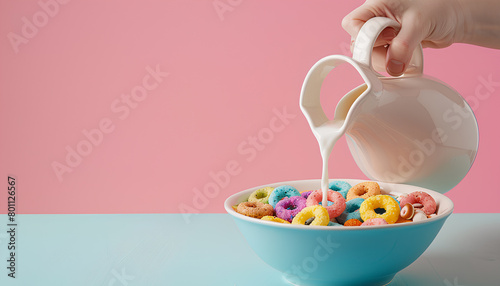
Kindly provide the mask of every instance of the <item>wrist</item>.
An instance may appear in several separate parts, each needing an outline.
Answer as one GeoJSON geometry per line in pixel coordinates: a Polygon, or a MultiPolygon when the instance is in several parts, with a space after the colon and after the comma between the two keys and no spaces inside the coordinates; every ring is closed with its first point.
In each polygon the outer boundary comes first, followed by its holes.
{"type": "Polygon", "coordinates": [[[456,42],[472,44],[492,48],[500,49],[500,22],[499,17],[500,5],[500,1],[496,0],[483,0],[479,1],[475,0],[456,0],[456,4],[457,15],[463,18],[463,23],[461,27],[461,31],[457,33],[456,42]]]}
{"type": "Polygon", "coordinates": [[[454,4],[454,10],[456,14],[457,20],[457,24],[455,33],[454,38],[454,42],[459,43],[472,43],[474,36],[476,28],[475,29],[476,22],[475,24],[474,18],[472,14],[472,10],[470,6],[473,1],[465,0],[453,0],[454,4]]]}

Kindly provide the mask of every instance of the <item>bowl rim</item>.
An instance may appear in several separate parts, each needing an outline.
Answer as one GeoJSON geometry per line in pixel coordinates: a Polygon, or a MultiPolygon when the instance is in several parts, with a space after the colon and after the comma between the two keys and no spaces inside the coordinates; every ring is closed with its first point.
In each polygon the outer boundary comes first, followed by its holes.
{"type": "MultiPolygon", "coordinates": [[[[413,191],[423,191],[432,195],[438,205],[438,209],[441,203],[447,203],[451,206],[442,213],[428,219],[416,222],[358,227],[312,226],[285,224],[262,220],[246,216],[234,211],[230,202],[232,201],[236,201],[244,195],[249,195],[255,190],[266,187],[276,187],[280,185],[289,185],[293,186],[297,184],[310,183],[321,184],[321,179],[306,179],[302,180],[285,181],[261,185],[244,190],[231,195],[224,200],[224,207],[227,213],[236,218],[244,220],[253,223],[281,228],[303,230],[336,231],[360,231],[372,229],[387,229],[411,227],[445,219],[453,213],[454,207],[453,201],[443,194],[432,190],[417,186],[406,184],[401,184],[381,182],[373,180],[361,179],[329,179],[329,182],[338,180],[350,183],[351,185],[362,182],[377,182],[381,187],[381,189],[393,188],[403,188],[414,189],[413,191]]],[[[406,192],[392,192],[394,193],[408,193],[412,191],[404,191],[406,192]]],[[[386,192],[386,194],[390,194],[391,192],[386,192]]]]}

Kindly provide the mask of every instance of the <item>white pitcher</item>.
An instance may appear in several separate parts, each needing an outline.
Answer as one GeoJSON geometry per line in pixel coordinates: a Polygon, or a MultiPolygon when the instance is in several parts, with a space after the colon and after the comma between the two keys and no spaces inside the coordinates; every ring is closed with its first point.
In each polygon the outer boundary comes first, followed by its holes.
{"type": "Polygon", "coordinates": [[[421,46],[414,51],[411,63],[405,74],[399,77],[385,77],[374,70],[371,63],[371,56],[374,43],[381,31],[388,26],[399,29],[399,23],[387,18],[377,17],[367,21],[360,31],[355,42],[352,59],[342,55],[327,56],[316,63],[307,75],[302,88],[300,103],[302,111],[307,119],[324,152],[330,153],[336,141],[342,134],[346,134],[348,145],[356,163],[366,176],[373,180],[395,183],[405,183],[424,187],[444,193],[452,188],[462,180],[473,164],[477,151],[479,137],[477,123],[472,110],[465,100],[453,89],[437,79],[423,75],[423,58],[421,46]],[[333,120],[328,118],[322,108],[320,100],[321,85],[328,73],[334,68],[343,63],[350,64],[359,72],[365,83],[349,92],[338,102],[333,120]]]}

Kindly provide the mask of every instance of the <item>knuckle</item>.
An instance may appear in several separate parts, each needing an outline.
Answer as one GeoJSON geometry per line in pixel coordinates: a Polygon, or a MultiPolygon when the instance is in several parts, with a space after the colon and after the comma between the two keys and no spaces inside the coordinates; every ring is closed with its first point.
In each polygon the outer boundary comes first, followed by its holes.
{"type": "Polygon", "coordinates": [[[411,45],[409,41],[406,39],[404,39],[396,37],[392,42],[392,44],[391,44],[393,48],[404,50],[409,50],[411,45]]]}
{"type": "Polygon", "coordinates": [[[344,30],[348,31],[348,27],[350,26],[350,19],[348,14],[347,16],[345,16],[342,20],[341,25],[344,30]]]}

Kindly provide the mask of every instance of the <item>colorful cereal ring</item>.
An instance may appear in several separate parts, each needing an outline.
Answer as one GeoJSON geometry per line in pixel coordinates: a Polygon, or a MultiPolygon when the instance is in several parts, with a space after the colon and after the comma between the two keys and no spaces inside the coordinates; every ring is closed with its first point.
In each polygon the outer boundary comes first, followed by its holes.
{"type": "Polygon", "coordinates": [[[339,223],[343,224],[347,221],[351,219],[356,219],[362,221],[359,209],[364,200],[363,198],[356,198],[346,202],[346,207],[342,214],[340,215],[336,218],[339,223]]]}
{"type": "Polygon", "coordinates": [[[410,204],[408,203],[403,206],[400,211],[400,218],[407,220],[411,220],[413,217],[415,213],[415,209],[412,204],[410,204]]]}
{"type": "MultiPolygon", "coordinates": [[[[333,202],[329,201],[327,201],[327,206],[330,206],[334,204],[333,202]]],[[[320,202],[317,204],[322,206],[322,202],[320,202]]]]}
{"type": "Polygon", "coordinates": [[[249,202],[256,202],[258,201],[262,203],[267,204],[268,203],[268,199],[274,188],[270,187],[264,187],[253,192],[248,199],[249,202]]]}
{"type": "Polygon", "coordinates": [[[329,219],[328,211],[324,207],[317,205],[313,205],[315,206],[309,206],[303,209],[296,215],[292,221],[292,224],[296,224],[305,225],[306,221],[309,219],[314,217],[314,220],[308,225],[314,225],[327,226],[330,220],[329,219]]]}
{"type": "Polygon", "coordinates": [[[364,199],[366,199],[372,196],[379,195],[381,194],[380,187],[377,182],[362,182],[352,187],[348,192],[346,197],[347,201],[360,197],[364,199]]]}
{"type": "MultiPolygon", "coordinates": [[[[345,200],[341,194],[337,192],[332,190],[328,190],[327,197],[328,201],[332,202],[333,204],[326,207],[330,218],[334,218],[340,215],[346,209],[346,204],[345,200]]],[[[308,206],[319,205],[320,202],[322,202],[323,195],[321,190],[316,190],[310,194],[307,200],[306,205],[308,206]]]]}
{"type": "Polygon", "coordinates": [[[269,204],[274,208],[275,208],[277,203],[282,199],[286,197],[299,196],[301,195],[296,188],[293,187],[288,185],[283,185],[274,189],[269,197],[269,204]]]}
{"type": "Polygon", "coordinates": [[[347,220],[344,224],[344,226],[361,226],[362,224],[362,222],[360,220],[356,219],[351,219],[347,220]]]}
{"type": "Polygon", "coordinates": [[[264,216],[272,216],[274,212],[272,206],[268,204],[264,204],[260,202],[243,202],[239,204],[237,208],[237,212],[243,215],[260,219],[264,216]]]}
{"type": "MultiPolygon", "coordinates": [[[[388,195],[395,199],[398,204],[399,206],[400,204],[398,196],[390,195],[388,195]]],[[[401,209],[401,206],[400,207],[401,209]]]]}
{"type": "Polygon", "coordinates": [[[263,220],[275,222],[287,224],[289,224],[291,223],[287,221],[277,217],[273,216],[265,216],[260,219],[263,220]]]}
{"type": "Polygon", "coordinates": [[[361,226],[381,225],[387,225],[388,223],[387,221],[382,218],[371,218],[373,219],[369,219],[362,223],[361,226]]]}
{"type": "Polygon", "coordinates": [[[375,218],[383,218],[387,223],[391,224],[395,223],[398,219],[400,215],[400,209],[398,204],[395,199],[390,196],[386,195],[378,195],[367,198],[361,205],[360,210],[361,218],[366,222],[367,220],[375,218]],[[381,214],[377,214],[374,210],[378,208],[382,208],[385,209],[385,213],[381,214]]]}
{"type": "Polygon", "coordinates": [[[335,181],[331,181],[329,184],[329,189],[339,192],[344,198],[344,200],[347,196],[348,191],[353,187],[348,183],[344,181],[336,180],[335,181]]]}
{"type": "Polygon", "coordinates": [[[306,202],[307,200],[301,196],[294,196],[289,198],[285,198],[278,202],[275,209],[276,213],[276,216],[289,222],[292,222],[293,218],[303,209],[306,207],[306,202]]]}
{"type": "Polygon", "coordinates": [[[436,212],[436,207],[437,209],[436,203],[433,197],[426,193],[421,191],[417,191],[406,195],[402,195],[400,198],[400,204],[404,206],[408,203],[412,204],[419,203],[423,205],[422,209],[426,215],[430,215],[436,212]]]}
{"type": "Polygon", "coordinates": [[[301,196],[305,198],[306,200],[308,197],[312,192],[313,191],[302,191],[304,192],[300,192],[301,196]]]}

